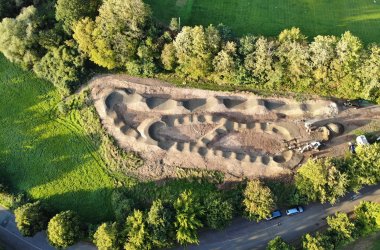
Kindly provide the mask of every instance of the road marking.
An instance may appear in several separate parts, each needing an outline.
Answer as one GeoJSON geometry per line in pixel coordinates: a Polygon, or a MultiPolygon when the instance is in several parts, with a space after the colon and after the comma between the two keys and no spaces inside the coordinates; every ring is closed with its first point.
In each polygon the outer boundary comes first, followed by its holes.
{"type": "Polygon", "coordinates": [[[35,248],[39,250],[44,250],[40,248],[27,241],[18,235],[10,231],[3,227],[0,227],[1,228],[17,238],[22,241],[35,248]]]}

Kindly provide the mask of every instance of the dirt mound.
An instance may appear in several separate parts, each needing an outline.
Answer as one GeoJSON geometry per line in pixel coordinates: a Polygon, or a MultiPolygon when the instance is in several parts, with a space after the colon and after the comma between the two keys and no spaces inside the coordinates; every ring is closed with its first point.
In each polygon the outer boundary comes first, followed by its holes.
{"type": "Polygon", "coordinates": [[[348,118],[342,122],[341,108],[336,103],[326,100],[309,100],[302,103],[283,98],[264,98],[249,94],[174,88],[167,84],[155,81],[118,76],[97,77],[91,84],[92,94],[96,108],[105,126],[123,148],[137,152],[145,159],[147,165],[138,170],[139,174],[155,178],[172,177],[169,166],[177,166],[222,171],[231,179],[247,177],[271,177],[290,172],[305,158],[314,154],[299,154],[296,149],[315,139],[314,134],[308,133],[303,121],[313,119],[318,120],[318,126],[325,126],[327,132],[335,136],[330,143],[344,143],[346,139],[341,139],[346,127],[350,129],[348,118]]]}

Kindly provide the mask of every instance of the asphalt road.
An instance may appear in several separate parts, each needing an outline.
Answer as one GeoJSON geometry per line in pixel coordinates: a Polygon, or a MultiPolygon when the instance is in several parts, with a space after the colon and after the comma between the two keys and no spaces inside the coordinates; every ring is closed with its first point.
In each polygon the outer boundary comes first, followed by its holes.
{"type": "Polygon", "coordinates": [[[354,201],[351,200],[353,193],[349,194],[338,203],[333,206],[326,204],[312,204],[306,207],[304,213],[291,216],[286,216],[283,210],[283,217],[269,221],[264,221],[257,223],[248,221],[244,219],[235,219],[229,227],[222,231],[205,231],[201,233],[200,241],[200,245],[193,245],[186,247],[186,249],[201,250],[212,250],[233,249],[237,250],[254,249],[265,249],[268,242],[276,236],[280,236],[285,240],[289,242],[296,241],[305,233],[312,232],[326,225],[326,216],[335,214],[338,211],[347,213],[353,211],[354,207],[358,205],[363,200],[380,202],[380,184],[378,185],[364,188],[360,191],[361,195],[354,201]]]}

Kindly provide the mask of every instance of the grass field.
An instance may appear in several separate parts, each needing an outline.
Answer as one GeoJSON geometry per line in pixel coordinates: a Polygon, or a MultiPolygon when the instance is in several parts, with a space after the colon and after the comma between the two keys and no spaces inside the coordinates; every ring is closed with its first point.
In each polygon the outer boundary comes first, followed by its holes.
{"type": "Polygon", "coordinates": [[[54,118],[52,110],[60,100],[59,95],[50,83],[37,78],[31,73],[25,72],[16,66],[8,62],[4,57],[0,55],[0,174],[4,174],[9,180],[11,186],[14,191],[26,191],[32,198],[45,200],[56,209],[61,210],[72,209],[78,212],[84,220],[92,222],[104,221],[112,218],[112,212],[110,202],[110,196],[113,185],[113,181],[105,172],[99,158],[99,149],[94,146],[78,124],[79,117],[54,118]]]}
{"type": "Polygon", "coordinates": [[[155,17],[165,23],[168,23],[172,17],[181,17],[181,25],[192,25],[201,24],[205,25],[222,23],[232,28],[234,32],[238,35],[248,34],[272,36],[277,36],[280,31],[293,26],[300,27],[305,34],[310,37],[329,34],[339,35],[348,30],[359,36],[365,43],[376,42],[380,42],[380,1],[368,0],[266,0],[145,0],[152,7],[155,17]]]}

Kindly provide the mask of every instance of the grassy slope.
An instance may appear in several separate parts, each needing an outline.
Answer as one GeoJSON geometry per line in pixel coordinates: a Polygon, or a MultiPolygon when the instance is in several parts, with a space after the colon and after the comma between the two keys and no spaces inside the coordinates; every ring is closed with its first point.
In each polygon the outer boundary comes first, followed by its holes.
{"type": "Polygon", "coordinates": [[[380,1],[374,4],[373,0],[341,0],[337,1],[325,0],[212,0],[144,0],[151,5],[155,16],[160,20],[164,22],[169,22],[171,17],[176,17],[180,16],[183,25],[194,25],[201,24],[205,25],[223,23],[229,26],[239,35],[248,34],[260,34],[268,36],[277,36],[280,31],[293,26],[300,27],[305,34],[311,37],[321,34],[332,34],[339,35],[345,31],[349,30],[366,42],[378,42],[380,37],[380,1]]]}
{"type": "Polygon", "coordinates": [[[50,83],[38,79],[31,73],[25,72],[7,61],[0,54],[0,173],[5,173],[9,180],[12,187],[17,191],[24,191],[34,198],[45,199],[55,208],[60,210],[71,209],[75,210],[86,220],[95,222],[112,218],[112,211],[110,205],[110,195],[113,183],[96,159],[98,155],[98,149],[94,147],[82,131],[75,124],[75,118],[68,117],[61,119],[57,119],[51,116],[52,110],[60,99],[57,92],[50,83]]]}
{"type": "Polygon", "coordinates": [[[378,232],[362,238],[361,238],[353,242],[346,246],[340,248],[340,250],[379,250],[380,248],[380,232],[378,232]]]}

